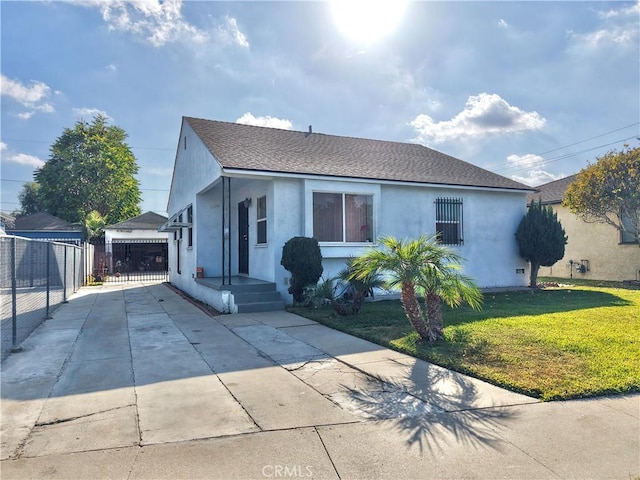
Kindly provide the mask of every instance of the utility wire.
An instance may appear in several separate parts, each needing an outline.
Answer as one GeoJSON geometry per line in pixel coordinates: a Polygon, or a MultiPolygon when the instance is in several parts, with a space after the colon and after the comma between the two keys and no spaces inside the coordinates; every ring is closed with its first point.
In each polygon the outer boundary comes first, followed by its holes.
{"type": "Polygon", "coordinates": [[[596,150],[622,142],[637,138],[636,135],[632,136],[583,150],[575,152],[571,152],[554,157],[549,158],[527,165],[509,165],[493,170],[495,172],[508,172],[513,173],[521,170],[525,170],[538,167],[577,156],[591,151],[596,150]]]}

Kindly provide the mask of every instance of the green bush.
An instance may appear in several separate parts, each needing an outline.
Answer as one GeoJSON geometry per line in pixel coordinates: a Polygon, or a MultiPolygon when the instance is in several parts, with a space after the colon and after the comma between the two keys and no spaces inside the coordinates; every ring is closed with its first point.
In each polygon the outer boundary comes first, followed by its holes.
{"type": "Polygon", "coordinates": [[[282,253],[281,264],[285,269],[291,273],[291,279],[288,291],[293,295],[295,303],[300,303],[304,301],[304,287],[311,285],[315,285],[322,274],[323,270],[321,250],[316,239],[305,237],[293,237],[284,244],[282,253]]]}

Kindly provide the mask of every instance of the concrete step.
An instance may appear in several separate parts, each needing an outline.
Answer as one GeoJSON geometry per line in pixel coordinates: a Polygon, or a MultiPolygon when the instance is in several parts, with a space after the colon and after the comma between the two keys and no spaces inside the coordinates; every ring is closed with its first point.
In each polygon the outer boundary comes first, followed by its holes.
{"type": "Polygon", "coordinates": [[[233,301],[238,309],[238,313],[248,313],[266,311],[275,311],[284,310],[285,304],[281,297],[280,293],[276,291],[276,287],[275,283],[265,283],[264,284],[252,285],[244,285],[243,288],[232,291],[233,301]]]}
{"type": "Polygon", "coordinates": [[[285,303],[282,299],[277,301],[263,302],[246,303],[240,304],[236,304],[238,309],[238,313],[249,313],[271,311],[280,311],[285,309],[285,303]]]}
{"type": "Polygon", "coordinates": [[[235,293],[233,294],[234,300],[236,304],[275,301],[281,300],[281,297],[278,291],[273,290],[269,292],[251,292],[235,293]]]}

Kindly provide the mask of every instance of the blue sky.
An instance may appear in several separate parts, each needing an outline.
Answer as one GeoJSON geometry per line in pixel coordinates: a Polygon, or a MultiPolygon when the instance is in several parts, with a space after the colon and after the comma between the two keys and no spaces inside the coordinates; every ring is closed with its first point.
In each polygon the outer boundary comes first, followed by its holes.
{"type": "Polygon", "coordinates": [[[181,119],[186,116],[303,130],[312,124],[314,132],[406,142],[417,142],[533,186],[576,173],[608,150],[638,145],[640,112],[640,3],[636,2],[443,2],[355,1],[350,8],[327,2],[194,2],[144,1],[1,2],[1,211],[10,212],[19,207],[17,197],[23,182],[32,180],[33,170],[47,161],[51,144],[79,119],[91,120],[99,111],[129,134],[128,142],[138,161],[143,210],[165,213],[181,119]]]}

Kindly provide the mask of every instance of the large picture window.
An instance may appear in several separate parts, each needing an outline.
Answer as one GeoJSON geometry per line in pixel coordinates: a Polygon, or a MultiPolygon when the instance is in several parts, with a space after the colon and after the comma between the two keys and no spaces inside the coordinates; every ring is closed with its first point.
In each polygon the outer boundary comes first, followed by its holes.
{"type": "Polygon", "coordinates": [[[373,228],[373,195],[313,192],[313,236],[320,242],[372,242],[374,233],[373,228]]]}
{"type": "Polygon", "coordinates": [[[461,198],[439,198],[435,200],[436,210],[436,231],[441,243],[447,245],[463,245],[463,203],[461,198]]]}
{"type": "Polygon", "coordinates": [[[267,244],[267,202],[266,195],[257,199],[257,244],[267,244]]]}

